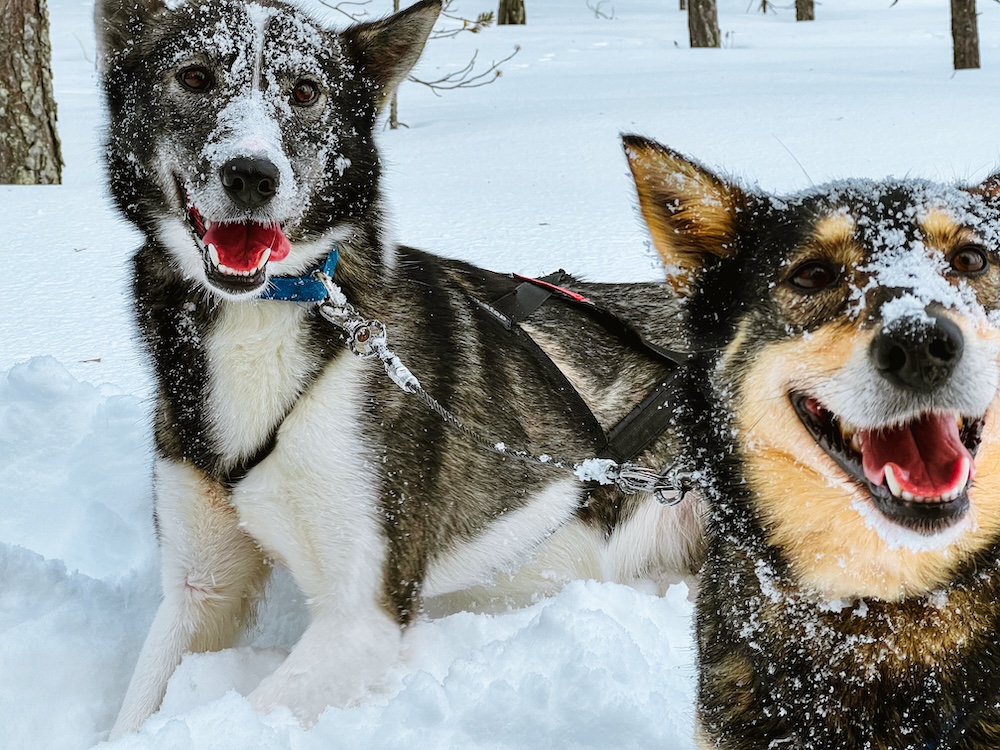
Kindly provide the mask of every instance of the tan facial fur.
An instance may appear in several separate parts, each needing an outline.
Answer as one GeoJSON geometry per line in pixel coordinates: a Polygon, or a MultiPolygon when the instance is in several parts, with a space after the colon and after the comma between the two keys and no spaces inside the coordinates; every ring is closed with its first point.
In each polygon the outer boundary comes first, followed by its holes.
{"type": "MultiPolygon", "coordinates": [[[[950,543],[907,543],[873,528],[872,518],[878,515],[866,489],[847,476],[809,435],[792,407],[788,394],[797,390],[807,392],[844,365],[858,350],[867,351],[873,332],[845,322],[830,324],[806,336],[767,345],[743,373],[737,416],[748,479],[758,498],[758,507],[771,544],[783,551],[801,584],[828,598],[873,596],[887,601],[930,591],[946,582],[957,565],[968,555],[985,547],[1000,535],[1000,428],[997,417],[998,397],[989,410],[976,462],[977,474],[970,491],[970,511],[955,529],[941,532],[943,538],[954,531],[950,543]]],[[[997,333],[957,320],[966,336],[997,337],[997,333]]],[[[881,524],[893,524],[882,517],[881,524]]]]}
{"type": "MultiPolygon", "coordinates": [[[[864,250],[854,239],[855,223],[851,217],[840,213],[820,218],[806,244],[790,257],[785,265],[786,276],[801,264],[813,260],[824,260],[845,268],[855,268],[863,262],[864,250]]],[[[843,301],[843,291],[806,296],[798,294],[786,284],[778,284],[775,293],[788,321],[794,325],[805,325],[818,317],[836,315],[843,301]]]]}
{"type": "MultiPolygon", "coordinates": [[[[946,256],[965,244],[979,244],[979,239],[973,231],[960,225],[949,215],[942,211],[931,211],[920,224],[927,247],[939,251],[946,256]]],[[[1000,296],[1000,270],[993,266],[987,273],[980,277],[968,281],[984,305],[989,305],[1000,296]]]]}

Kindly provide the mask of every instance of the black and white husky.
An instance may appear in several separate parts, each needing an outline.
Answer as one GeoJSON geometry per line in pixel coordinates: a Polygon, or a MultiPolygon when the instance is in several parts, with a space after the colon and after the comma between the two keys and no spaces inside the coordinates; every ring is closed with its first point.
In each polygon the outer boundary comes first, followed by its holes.
{"type": "MultiPolygon", "coordinates": [[[[293,290],[317,267],[335,268],[333,279],[361,314],[384,322],[396,353],[437,400],[472,426],[536,453],[592,457],[612,426],[664,378],[664,364],[630,345],[601,321],[560,302],[544,305],[522,326],[508,332],[483,306],[518,286],[510,277],[385,242],[373,128],[382,105],[416,60],[441,8],[438,0],[425,0],[390,18],[333,33],[301,10],[273,0],[239,1],[98,0],[96,14],[103,84],[110,117],[106,151],[111,189],[120,211],[147,236],[133,263],[137,323],[159,379],[155,429],[155,516],[162,557],[163,597],[111,736],[135,730],[158,708],[171,673],[185,652],[226,648],[244,631],[273,560],[286,565],[309,602],[311,622],[286,661],[249,696],[258,711],[285,704],[307,723],[327,706],[361,701],[399,658],[404,632],[419,618],[427,599],[472,590],[509,603],[525,592],[550,592],[572,576],[624,581],[689,572],[699,555],[698,513],[692,500],[668,509],[648,495],[588,486],[564,470],[485,450],[396,386],[379,366],[353,355],[336,330],[293,290]],[[291,285],[292,294],[274,298],[281,285],[291,285]]],[[[576,286],[667,341],[676,333],[675,316],[660,285],[576,286]]],[[[669,430],[641,457],[663,467],[673,439],[669,430]]]]}

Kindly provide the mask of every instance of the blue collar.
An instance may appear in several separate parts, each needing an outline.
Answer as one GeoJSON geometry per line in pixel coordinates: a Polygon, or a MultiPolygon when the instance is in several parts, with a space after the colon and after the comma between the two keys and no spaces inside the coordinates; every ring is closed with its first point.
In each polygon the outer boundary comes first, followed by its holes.
{"type": "Polygon", "coordinates": [[[305,275],[296,277],[273,277],[268,280],[268,286],[259,299],[279,301],[302,302],[321,302],[327,298],[326,286],[312,275],[314,270],[322,270],[328,277],[332,278],[339,258],[339,249],[335,244],[322,266],[318,266],[305,275]]]}

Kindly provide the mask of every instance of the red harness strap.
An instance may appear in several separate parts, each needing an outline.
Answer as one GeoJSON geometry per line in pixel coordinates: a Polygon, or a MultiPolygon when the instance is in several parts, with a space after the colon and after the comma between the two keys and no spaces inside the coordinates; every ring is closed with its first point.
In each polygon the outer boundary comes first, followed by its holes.
{"type": "Polygon", "coordinates": [[[561,269],[548,277],[536,278],[513,274],[515,277],[527,282],[559,294],[576,302],[593,304],[590,299],[578,293],[561,286],[559,286],[546,280],[558,274],[560,277],[565,275],[565,271],[561,269]]]}

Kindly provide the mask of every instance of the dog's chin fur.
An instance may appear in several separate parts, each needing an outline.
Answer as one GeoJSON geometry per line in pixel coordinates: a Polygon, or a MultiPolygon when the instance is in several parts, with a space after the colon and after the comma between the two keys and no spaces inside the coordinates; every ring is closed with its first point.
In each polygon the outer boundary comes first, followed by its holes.
{"type": "Polygon", "coordinates": [[[1000,488],[989,477],[1000,448],[996,424],[1000,397],[986,410],[986,419],[976,463],[982,469],[969,488],[969,509],[957,519],[924,533],[900,525],[877,509],[867,488],[845,473],[803,427],[787,395],[803,384],[788,381],[789,372],[799,371],[808,382],[809,373],[830,374],[859,348],[866,351],[870,336],[848,336],[840,326],[820,329],[808,337],[767,345],[755,358],[744,379],[735,414],[747,476],[756,497],[769,543],[785,555],[799,584],[823,597],[874,597],[889,601],[926,593],[947,584],[958,565],[994,542],[1000,532],[1000,488]]]}

